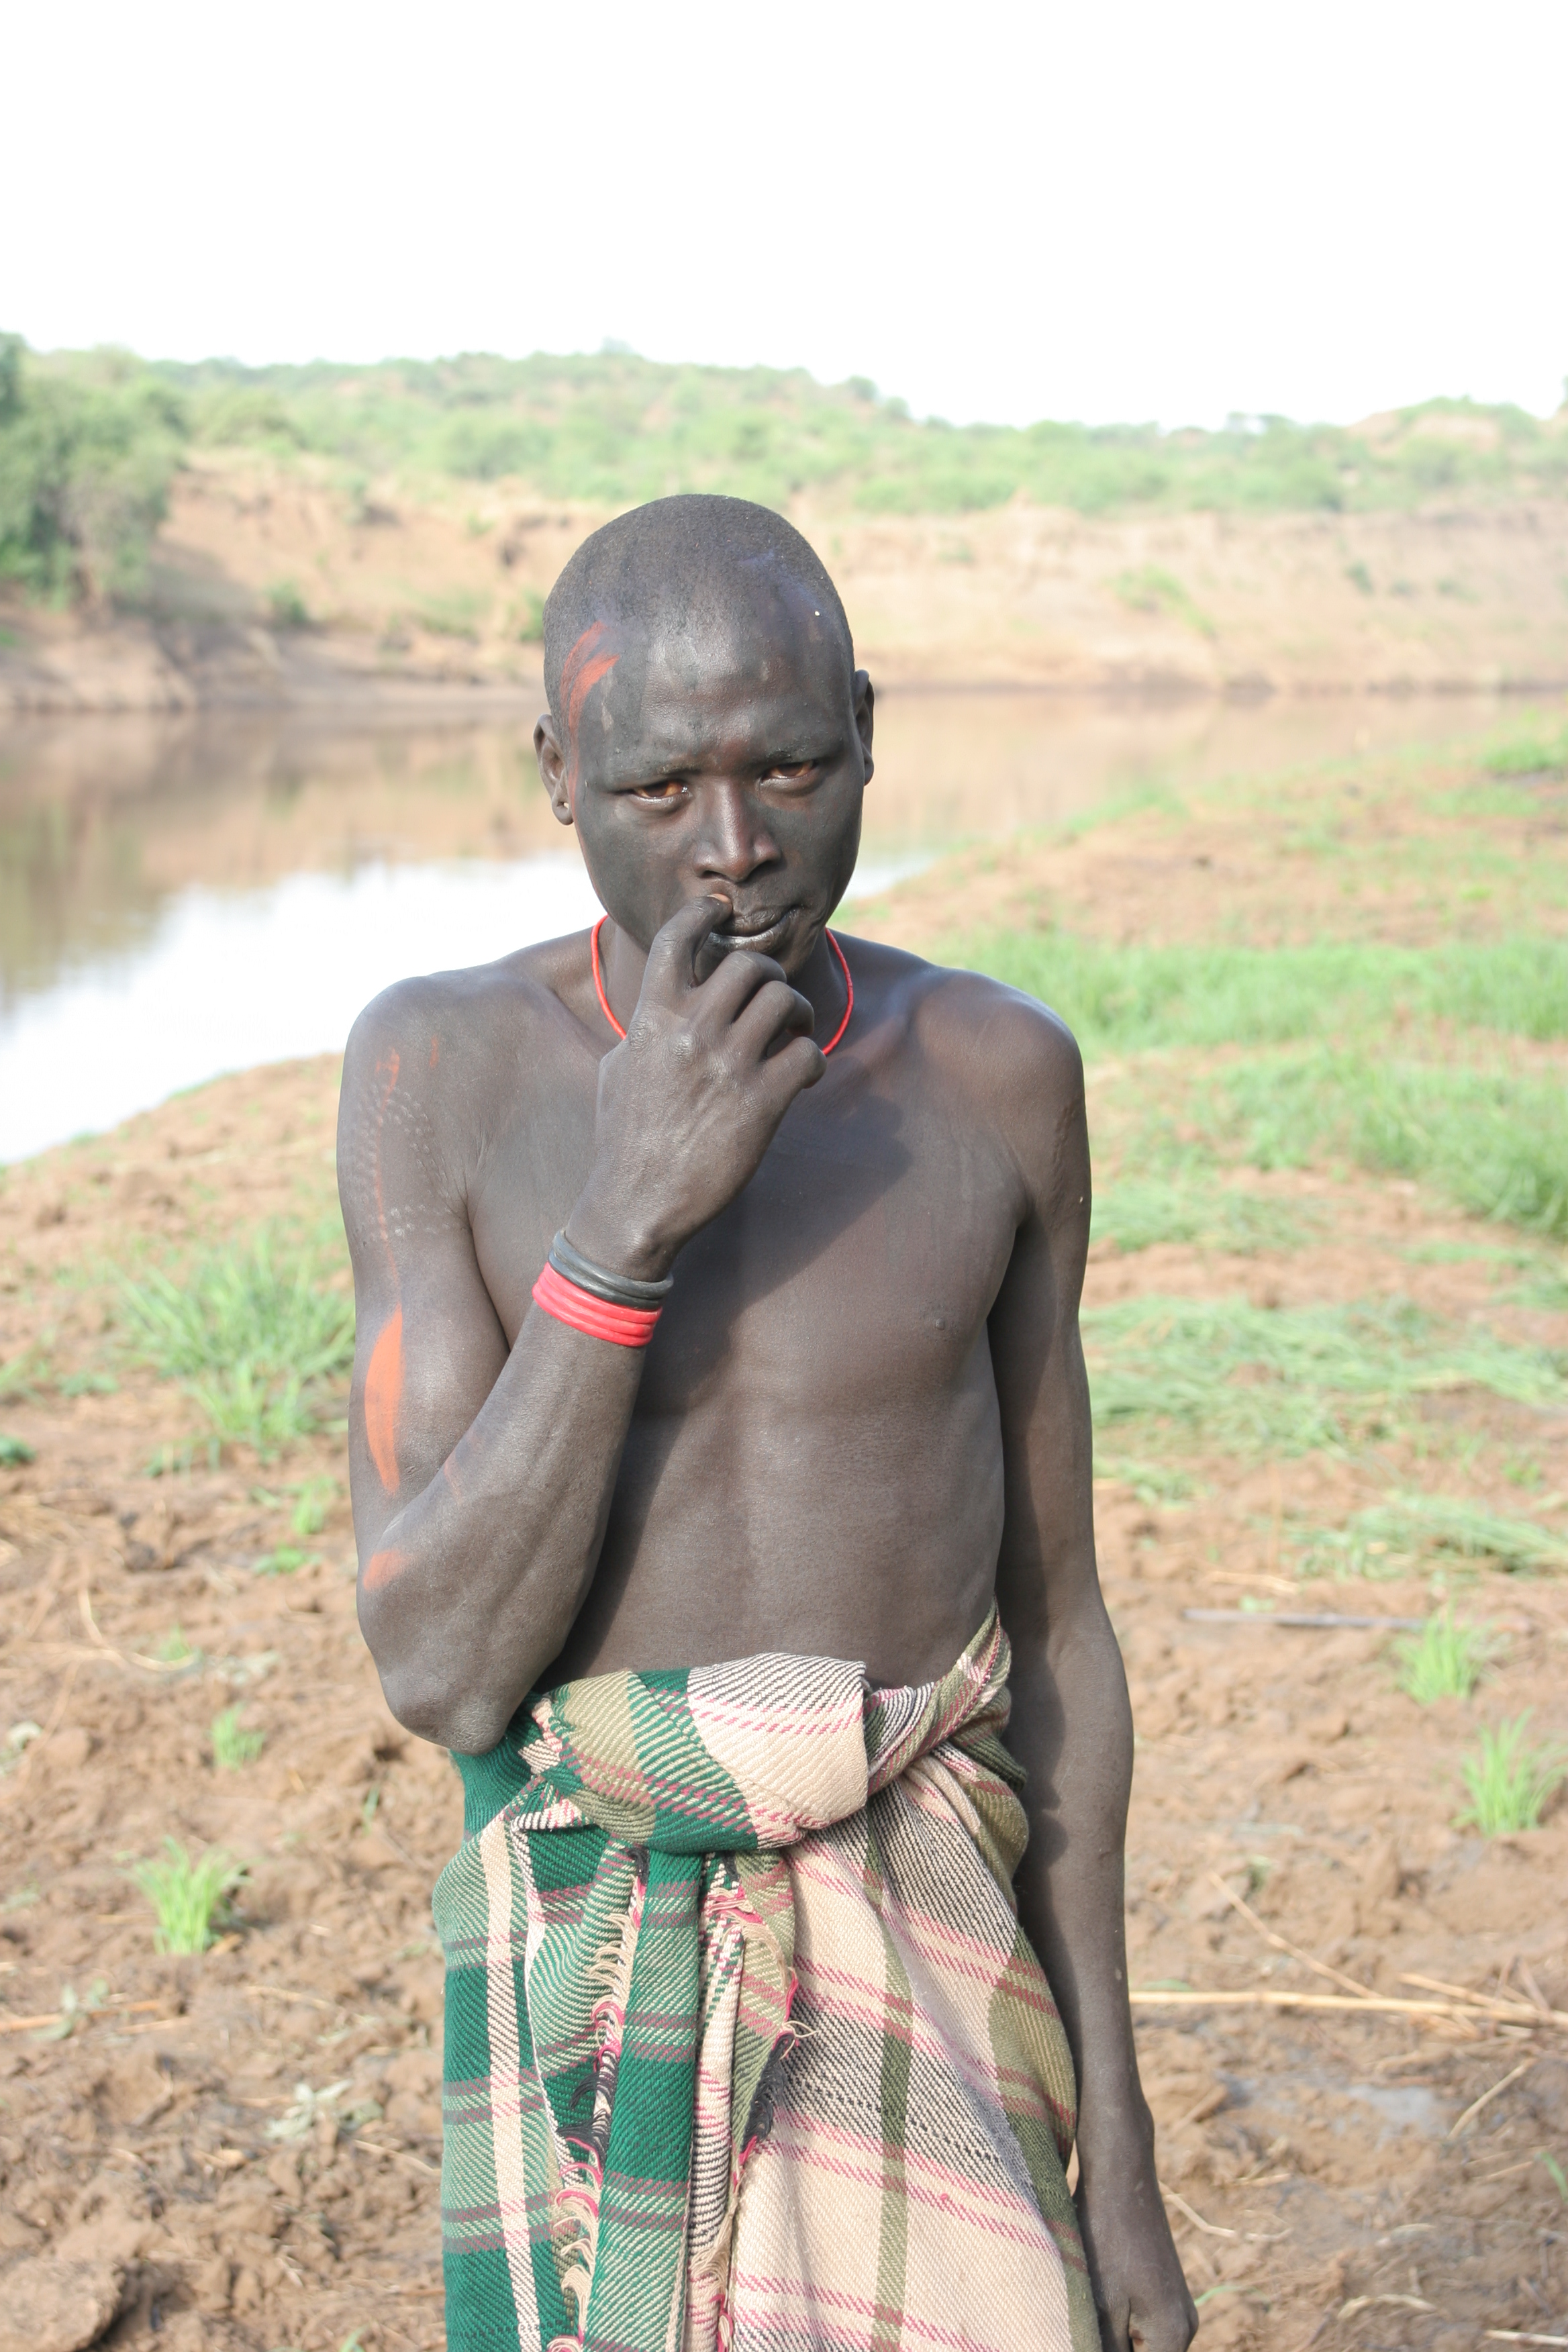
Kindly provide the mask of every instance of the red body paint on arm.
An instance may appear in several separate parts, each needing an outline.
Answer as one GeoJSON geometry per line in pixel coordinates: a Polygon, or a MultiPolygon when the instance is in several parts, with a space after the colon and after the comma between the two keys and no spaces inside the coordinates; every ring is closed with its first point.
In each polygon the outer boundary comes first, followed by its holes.
{"type": "Polygon", "coordinates": [[[364,1395],[365,1430],[371,1457],[384,1491],[395,1493],[400,1484],[395,1451],[395,1427],[404,1387],[403,1317],[400,1306],[384,1327],[375,1342],[367,1370],[364,1395]]]}
{"type": "Polygon", "coordinates": [[[363,1573],[363,1583],[365,1590],[374,1591],[393,1581],[409,1564],[409,1556],[393,1548],[377,1550],[366,1564],[363,1573]]]}

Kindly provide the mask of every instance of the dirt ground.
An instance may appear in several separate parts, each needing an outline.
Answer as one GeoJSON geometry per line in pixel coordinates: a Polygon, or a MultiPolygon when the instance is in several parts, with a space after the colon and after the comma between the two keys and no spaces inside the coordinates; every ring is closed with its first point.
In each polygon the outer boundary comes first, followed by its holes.
{"type": "MultiPolygon", "coordinates": [[[[228,1078],[7,1174],[0,1198],[0,1362],[37,1366],[0,1404],[0,1425],[37,1454],[0,1472],[0,2312],[48,2256],[114,2319],[106,2344],[174,2352],[395,2352],[443,2343],[437,2237],[441,1967],[428,1916],[430,1884],[460,1834],[459,1789],[448,1762],[391,1721],[356,1631],[341,1439],[330,1431],[274,1465],[238,1456],[149,1475],[199,1429],[193,1402],[130,1362],[112,1321],[115,1271],[330,1207],[336,1067],[323,1060],[228,1078]],[[202,1959],[161,1958],[128,1871],[171,1834],[247,1864],[229,1929],[202,1959]],[[210,1723],[234,1704],[267,1745],[244,1770],[214,1767],[210,1723]],[[294,1498],[314,1480],[333,1482],[324,1525],[303,1547],[289,1530],[294,1498]]],[[[1458,1826],[1458,1762],[1482,1724],[1532,1709],[1537,1730],[1567,1732],[1568,1582],[1451,1560],[1445,1588],[1500,1645],[1478,1696],[1422,1708],[1395,1686],[1393,1621],[1425,1619],[1435,1601],[1430,1560],[1380,1577],[1308,1573],[1294,1531],[1339,1525],[1386,1486],[1465,1481],[1478,1499],[1531,1517],[1568,1534],[1568,1416],[1440,1387],[1371,1462],[1325,1452],[1278,1463],[1190,1460],[1191,1499],[1155,1501],[1131,1471],[1097,1487],[1103,1580],[1131,1684],[1139,1734],[1127,1895],[1140,2042],[1173,2222],[1202,2312],[1205,2351],[1459,2352],[1500,2330],[1536,2344],[1568,2339],[1568,2036],[1544,2012],[1568,2011],[1568,1810],[1560,1800],[1536,1831],[1489,1840],[1458,1826]],[[1429,1983],[1500,1997],[1489,2015],[1276,2004],[1280,1998],[1445,2004],[1429,1983]],[[1269,1609],[1371,1618],[1371,1625],[1290,1630],[1269,1609]]],[[[1540,1346],[1568,1349],[1568,1313],[1519,1294],[1501,1241],[1406,1183],[1315,1171],[1245,1180],[1306,1213],[1302,1246],[1237,1256],[1168,1243],[1130,1255],[1095,1243],[1089,1303],[1157,1293],[1290,1305],[1398,1297],[1540,1346]]],[[[1256,811],[1186,821],[1152,810],[1085,837],[1031,844],[911,884],[881,909],[880,927],[915,939],[953,920],[1031,919],[1061,898],[1095,907],[1100,929],[1187,934],[1194,876],[1226,887],[1227,936],[1316,936],[1342,907],[1256,811]]],[[[1348,919],[1427,937],[1414,883],[1348,919]]],[[[1468,908],[1481,929],[1521,919],[1506,880],[1468,908]]],[[[1451,861],[1436,818],[1422,835],[1433,871],[1451,861]]],[[[86,2341],[16,2327],[0,2345],[86,2341]]]]}
{"type": "MultiPolygon", "coordinates": [[[[802,501],[793,518],[821,551],[843,593],[861,656],[883,684],[1023,685],[1083,691],[1226,693],[1539,689],[1568,683],[1568,506],[1458,507],[1439,501],[1418,512],[1092,518],[1014,502],[994,510],[946,517],[875,517],[802,501]]],[[[173,710],[204,706],[385,707],[469,699],[478,709],[531,699],[541,604],[570,552],[605,514],[541,502],[514,485],[381,483],[352,499],[318,462],[284,469],[231,453],[207,452],[178,475],[141,617],[51,615],[11,602],[0,613],[0,710],[173,710]]]]}

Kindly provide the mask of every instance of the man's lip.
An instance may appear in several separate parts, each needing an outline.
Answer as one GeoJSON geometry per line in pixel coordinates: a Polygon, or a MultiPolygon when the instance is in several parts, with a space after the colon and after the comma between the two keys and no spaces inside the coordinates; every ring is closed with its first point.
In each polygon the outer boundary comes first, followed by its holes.
{"type": "Polygon", "coordinates": [[[741,945],[771,937],[786,925],[795,909],[787,908],[771,915],[763,922],[752,918],[731,916],[714,925],[711,936],[718,941],[741,945]]]}

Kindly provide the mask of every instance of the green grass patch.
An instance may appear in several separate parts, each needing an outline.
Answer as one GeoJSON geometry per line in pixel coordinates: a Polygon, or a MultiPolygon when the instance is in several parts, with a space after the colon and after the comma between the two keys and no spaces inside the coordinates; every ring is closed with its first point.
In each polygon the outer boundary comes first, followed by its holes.
{"type": "Polygon", "coordinates": [[[1184,584],[1170,572],[1152,563],[1121,572],[1113,583],[1117,595],[1128,608],[1147,614],[1168,615],[1181,621],[1205,637],[1213,638],[1216,633],[1212,620],[1203,612],[1184,584]]]}
{"type": "Polygon", "coordinates": [[[1456,943],[1428,951],[1378,943],[1324,942],[1300,947],[1115,946],[1068,933],[989,930],[946,941],[940,960],[982,971],[1049,1004],[1072,1029],[1087,1056],[1163,1047],[1276,1045],[1442,1021],[1541,1040],[1568,1037],[1568,941],[1529,937],[1456,943]]]}
{"type": "Polygon", "coordinates": [[[134,1349],[161,1374],[179,1379],[202,1408],[216,1444],[238,1440],[268,1457],[313,1431],[352,1364],[354,1325],[353,1297],[333,1285],[338,1269],[318,1252],[263,1230],[247,1247],[203,1258],[177,1279],[161,1271],[121,1286],[121,1303],[134,1349]]]}
{"type": "Polygon", "coordinates": [[[1269,1310],[1240,1299],[1198,1300],[1155,1296],[1084,1312],[1083,1328],[1097,1431],[1107,1434],[1131,1428],[1232,1454],[1298,1454],[1323,1448],[1345,1448],[1395,1433],[1425,1391],[1469,1386],[1525,1404],[1559,1407],[1568,1400],[1568,1354],[1513,1345],[1475,1326],[1447,1331],[1407,1301],[1269,1310]]]}
{"type": "Polygon", "coordinates": [[[1509,1222],[1558,1239],[1568,1238],[1568,1090],[1554,1077],[1322,1048],[1310,1053],[1248,1059],[1193,1090],[1186,1108],[1212,1144],[1262,1170],[1310,1165],[1339,1154],[1369,1170],[1433,1182],[1469,1213],[1509,1222]]]}
{"type": "Polygon", "coordinates": [[[1148,1175],[1121,1177],[1094,1198],[1092,1238],[1112,1242],[1122,1254],[1131,1254],[1161,1243],[1185,1243],[1203,1249],[1241,1255],[1295,1250],[1310,1240],[1321,1221],[1307,1208],[1207,1181],[1148,1175]]]}
{"type": "Polygon", "coordinates": [[[1483,754],[1481,765],[1489,774],[1505,780],[1527,778],[1561,778],[1568,774],[1568,719],[1533,712],[1522,714],[1510,730],[1493,742],[1483,754]]]}
{"type": "Polygon", "coordinates": [[[297,1538],[310,1538],[320,1532],[339,1493],[339,1482],[329,1474],[320,1474],[278,1493],[260,1486],[252,1490],[252,1499],[272,1510],[289,1510],[291,1531],[297,1538]]]}
{"type": "Polygon", "coordinates": [[[1339,1530],[1317,1530],[1306,1538],[1301,1572],[1375,1578],[1400,1576],[1434,1564],[1439,1556],[1488,1562],[1508,1571],[1546,1571],[1568,1568],[1568,1542],[1530,1519],[1494,1512],[1459,1497],[1400,1494],[1356,1514],[1339,1530]]]}
{"type": "Polygon", "coordinates": [[[1468,1699],[1495,1649],[1495,1641],[1485,1627],[1455,1622],[1449,1611],[1433,1616],[1418,1636],[1406,1637],[1396,1645],[1399,1686],[1420,1705],[1429,1705],[1447,1697],[1468,1699]]]}
{"type": "Polygon", "coordinates": [[[321,1556],[310,1554],[295,1546],[281,1545],[258,1557],[252,1564],[254,1573],[264,1576],[293,1575],[302,1567],[317,1564],[321,1556]]]}
{"type": "Polygon", "coordinates": [[[1475,1826],[1485,1836],[1498,1835],[1535,1829],[1547,1804],[1568,1776],[1568,1762],[1557,1745],[1531,1745],[1525,1739],[1530,1719],[1529,1712],[1482,1731],[1477,1753],[1462,1761],[1460,1770],[1469,1802],[1457,1818],[1460,1826],[1475,1826]]]}
{"type": "Polygon", "coordinates": [[[237,1770],[260,1758],[265,1746],[265,1735],[242,1724],[243,1707],[237,1704],[223,1710],[213,1718],[210,1727],[210,1739],[215,1766],[221,1770],[237,1770]]]}
{"type": "Polygon", "coordinates": [[[143,1862],[129,1873],[133,1884],[152,1906],[156,1917],[155,1940],[157,1949],[169,1954],[196,1954],[205,1951],[216,1939],[215,1928],[226,1916],[226,1898],[245,1877],[244,1870],[220,1851],[213,1848],[194,1859],[177,1839],[165,1837],[163,1859],[143,1862]]]}
{"type": "Polygon", "coordinates": [[[1193,1498],[1195,1489],[1194,1480],[1185,1473],[1171,1465],[1146,1462],[1131,1457],[1110,1454],[1097,1457],[1096,1478],[1124,1484],[1131,1488],[1137,1499],[1148,1506],[1183,1507],[1193,1498]]]}

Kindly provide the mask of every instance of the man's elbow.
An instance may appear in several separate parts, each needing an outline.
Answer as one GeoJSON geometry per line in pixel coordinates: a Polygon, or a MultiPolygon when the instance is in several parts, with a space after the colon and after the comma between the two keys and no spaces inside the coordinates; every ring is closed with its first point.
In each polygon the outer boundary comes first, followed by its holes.
{"type": "Polygon", "coordinates": [[[396,1721],[414,1736],[459,1754],[483,1754],[495,1747],[504,1735],[511,1710],[503,1699],[475,1686],[475,1678],[441,1654],[441,1644],[407,1637],[409,1627],[378,1606],[378,1597],[362,1584],[357,1602],[361,1629],[374,1661],[386,1705],[396,1721]]]}
{"type": "Polygon", "coordinates": [[[413,1667],[378,1667],[384,1696],[395,1719],[412,1735],[460,1755],[480,1755],[495,1748],[504,1737],[511,1711],[484,1695],[453,1685],[447,1679],[413,1667]]]}

